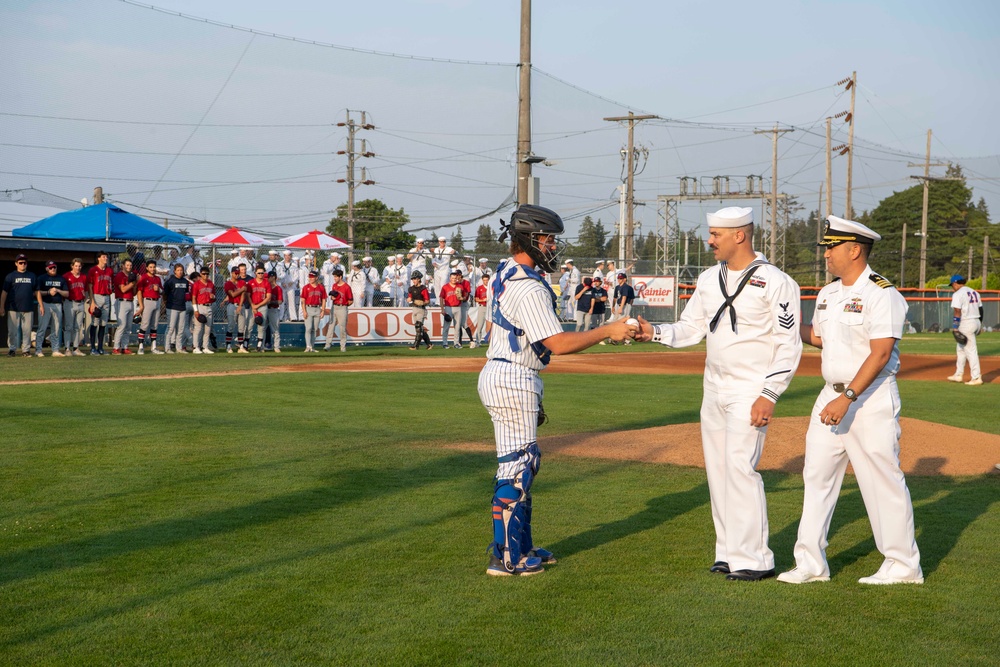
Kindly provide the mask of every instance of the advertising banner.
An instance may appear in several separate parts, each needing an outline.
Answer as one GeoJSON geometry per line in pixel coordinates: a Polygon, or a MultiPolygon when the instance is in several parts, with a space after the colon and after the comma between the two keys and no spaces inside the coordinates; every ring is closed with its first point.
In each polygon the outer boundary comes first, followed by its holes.
{"type": "Polygon", "coordinates": [[[676,291],[676,280],[674,276],[644,276],[634,275],[631,280],[636,296],[634,304],[656,307],[675,307],[676,291]]]}

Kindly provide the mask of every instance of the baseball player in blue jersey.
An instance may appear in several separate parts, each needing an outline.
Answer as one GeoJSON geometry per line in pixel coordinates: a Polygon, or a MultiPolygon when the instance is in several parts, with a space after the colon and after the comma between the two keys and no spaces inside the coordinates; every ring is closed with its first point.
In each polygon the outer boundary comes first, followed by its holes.
{"type": "Polygon", "coordinates": [[[539,467],[541,454],[537,444],[537,427],[545,418],[542,404],[543,386],[538,373],[548,364],[552,354],[568,354],[588,348],[607,338],[618,341],[634,337],[637,323],[621,320],[590,331],[565,333],[557,315],[557,299],[548,283],[538,272],[553,272],[559,252],[555,237],[564,231],[563,221],[555,212],[538,206],[520,205],[509,224],[501,222],[504,231],[499,240],[503,242],[509,236],[512,257],[501,262],[490,281],[487,319],[493,326],[486,363],[479,377],[478,392],[494,424],[498,463],[492,505],[493,537],[487,574],[496,576],[529,575],[542,572],[544,563],[556,562],[553,553],[534,546],[531,533],[532,505],[531,486],[539,467]]]}

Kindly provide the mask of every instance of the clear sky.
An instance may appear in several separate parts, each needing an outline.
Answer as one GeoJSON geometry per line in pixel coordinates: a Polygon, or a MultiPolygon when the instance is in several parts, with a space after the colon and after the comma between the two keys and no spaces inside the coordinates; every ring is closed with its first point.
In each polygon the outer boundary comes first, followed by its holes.
{"type": "MultiPolygon", "coordinates": [[[[366,110],[379,128],[368,136],[378,157],[364,162],[377,184],[358,190],[357,197],[378,197],[395,208],[404,206],[425,233],[489,212],[502,202],[515,182],[511,160],[515,134],[519,3],[463,0],[351,3],[309,1],[161,0],[152,4],[163,9],[266,32],[374,51],[499,65],[462,65],[376,56],[291,42],[182,19],[116,0],[13,0],[0,10],[0,55],[14,74],[0,99],[0,190],[32,186],[77,200],[99,185],[141,213],[246,225],[276,237],[317,227],[346,196],[345,187],[331,182],[343,174],[343,130],[320,126],[343,119],[347,109],[366,110]]],[[[534,149],[553,163],[534,172],[542,178],[542,202],[576,220],[589,213],[612,225],[625,129],[600,119],[632,109],[670,120],[641,125],[636,140],[651,151],[635,187],[644,231],[656,226],[656,195],[676,192],[679,176],[770,174],[770,142],[752,129],[795,126],[780,142],[779,188],[815,209],[822,172],[823,119],[848,107],[849,97],[836,82],[858,71],[854,208],[870,209],[884,196],[913,184],[907,162],[922,159],[928,129],[934,129],[933,158],[962,163],[977,197],[986,197],[994,220],[1000,208],[1000,134],[997,130],[1000,4],[993,2],[815,2],[613,3],[579,0],[533,3],[534,149]]],[[[52,211],[0,205],[0,234],[52,211]]],[[[718,201],[682,206],[681,226],[697,230],[718,201]]],[[[842,213],[845,161],[835,159],[835,213],[842,213]]],[[[834,143],[846,141],[846,125],[836,121],[834,143]]]]}

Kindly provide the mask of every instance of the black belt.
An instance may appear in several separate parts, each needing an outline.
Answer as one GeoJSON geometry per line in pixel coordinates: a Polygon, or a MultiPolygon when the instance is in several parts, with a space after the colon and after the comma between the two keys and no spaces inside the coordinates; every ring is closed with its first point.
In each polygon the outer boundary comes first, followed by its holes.
{"type": "Polygon", "coordinates": [[[513,363],[509,360],[500,358],[489,358],[488,361],[495,361],[503,363],[513,363]]]}

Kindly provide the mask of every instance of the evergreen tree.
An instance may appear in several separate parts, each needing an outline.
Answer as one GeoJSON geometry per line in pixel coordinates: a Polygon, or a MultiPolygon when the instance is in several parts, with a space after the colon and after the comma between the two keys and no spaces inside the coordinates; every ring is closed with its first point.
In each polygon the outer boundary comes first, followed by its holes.
{"type": "Polygon", "coordinates": [[[465,253],[464,242],[460,228],[458,228],[451,238],[450,245],[455,251],[457,255],[462,255],[465,253]]]}
{"type": "Polygon", "coordinates": [[[497,241],[499,232],[492,229],[489,225],[484,223],[479,225],[477,232],[475,246],[475,253],[478,258],[483,256],[495,258],[503,257],[509,254],[508,246],[497,241]]]}

